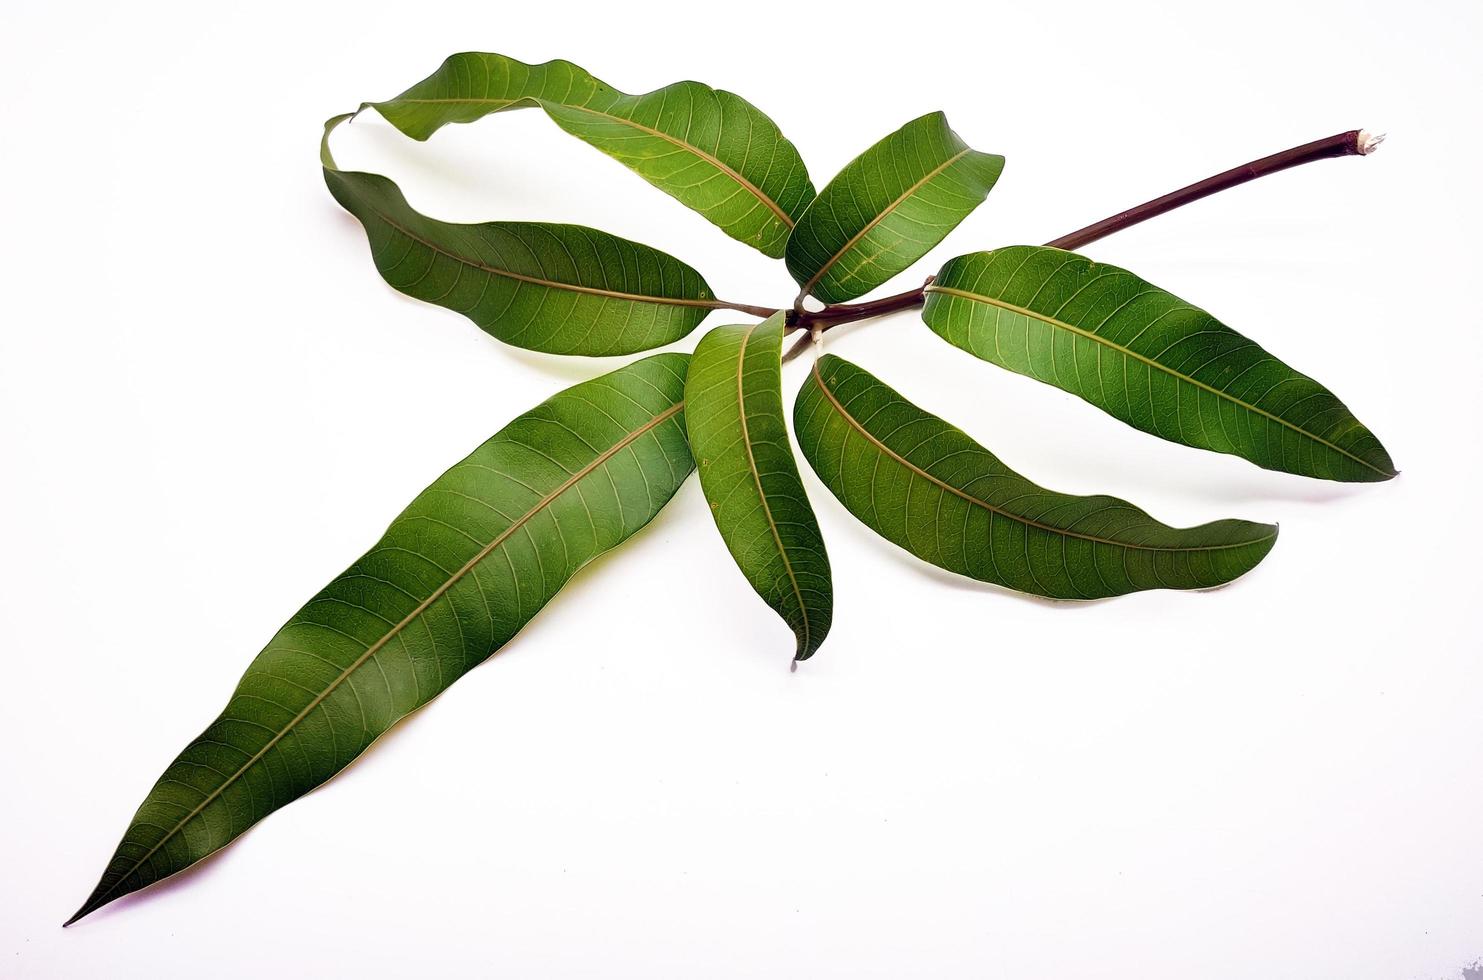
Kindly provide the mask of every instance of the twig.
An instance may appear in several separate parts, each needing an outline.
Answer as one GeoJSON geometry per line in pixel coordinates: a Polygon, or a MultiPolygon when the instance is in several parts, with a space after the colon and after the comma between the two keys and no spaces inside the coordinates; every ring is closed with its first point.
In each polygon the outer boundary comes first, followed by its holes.
{"type": "MultiPolygon", "coordinates": [[[[1372,153],[1386,137],[1361,130],[1352,130],[1275,153],[1202,180],[1109,217],[1046,243],[1050,247],[1073,250],[1192,202],[1270,174],[1322,159],[1372,153]]],[[[826,331],[834,326],[922,305],[929,278],[922,288],[864,303],[827,306],[817,311],[790,311],[788,327],[826,331]]],[[[781,358],[785,363],[798,357],[811,343],[810,335],[806,334],[781,358]]]]}

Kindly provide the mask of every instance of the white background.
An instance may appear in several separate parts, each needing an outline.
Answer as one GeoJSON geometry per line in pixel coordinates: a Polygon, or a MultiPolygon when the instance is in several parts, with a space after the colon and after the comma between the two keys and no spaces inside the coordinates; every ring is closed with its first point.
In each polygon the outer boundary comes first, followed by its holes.
{"type": "MultiPolygon", "coordinates": [[[[513,4],[5,4],[0,25],[5,120],[0,160],[0,433],[4,706],[0,714],[0,975],[26,977],[506,976],[515,977],[1322,977],[1451,980],[1483,956],[1483,617],[1479,616],[1480,198],[1483,9],[1477,3],[947,4],[513,4]],[[1287,476],[1143,436],[1057,390],[1002,372],[938,341],[910,314],[831,334],[828,344],[974,435],[1027,475],[1058,490],[1120,494],[1176,525],[1230,516],[1282,522],[1281,542],[1257,572],[1213,594],[1147,594],[1083,606],[1038,602],[933,570],[870,535],[804,469],[836,570],[836,623],[820,655],[790,676],[791,635],[734,570],[692,480],[650,529],[579,577],[519,638],[325,788],[277,814],[201,867],[60,930],[92,885],[157,772],[218,711],[247,661],[299,604],[352,560],[422,486],[519,412],[615,363],[546,357],[504,347],[455,314],[398,296],[377,277],[359,227],[324,191],[315,149],[325,117],[395,93],[465,48],[576,61],[629,92],[692,77],[741,93],[780,122],[820,186],[855,153],[911,117],[941,107],[967,141],[1010,160],[993,197],[903,283],[959,252],[1048,238],[1245,159],[1352,127],[1390,131],[1376,156],[1326,161],[1209,200],[1088,248],[1203,306],[1331,387],[1387,443],[1404,475],[1389,484],[1345,486],[1287,476]]],[[[503,115],[414,144],[371,115],[336,135],[340,163],[394,176],[421,210],[445,218],[571,220],[642,240],[693,263],[724,297],[785,304],[787,273],[532,112],[503,115]]]]}

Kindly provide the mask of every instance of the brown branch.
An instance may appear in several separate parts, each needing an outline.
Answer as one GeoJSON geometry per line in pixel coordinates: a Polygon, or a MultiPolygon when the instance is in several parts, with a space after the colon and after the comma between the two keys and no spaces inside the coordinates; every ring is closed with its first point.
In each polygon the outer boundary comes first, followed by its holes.
{"type": "MultiPolygon", "coordinates": [[[[1383,135],[1373,136],[1362,130],[1352,130],[1281,151],[1215,175],[1129,209],[1046,243],[1050,247],[1074,250],[1174,209],[1269,174],[1323,159],[1372,153],[1383,139],[1383,135]]],[[[919,306],[924,302],[925,283],[922,288],[864,303],[828,306],[818,311],[790,312],[788,327],[822,332],[838,325],[919,306]]],[[[799,356],[812,340],[806,334],[781,358],[785,363],[799,356]]]]}
{"type": "Polygon", "coordinates": [[[1372,153],[1384,137],[1370,135],[1361,129],[1338,134],[1270,155],[1205,179],[1092,224],[1047,243],[1051,247],[1073,250],[1112,234],[1210,195],[1270,174],[1322,159],[1372,153]]]}

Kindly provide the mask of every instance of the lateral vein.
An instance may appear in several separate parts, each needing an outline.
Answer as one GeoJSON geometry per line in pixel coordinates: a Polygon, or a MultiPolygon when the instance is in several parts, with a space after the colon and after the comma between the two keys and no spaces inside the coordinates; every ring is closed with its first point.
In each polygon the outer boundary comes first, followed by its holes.
{"type": "Polygon", "coordinates": [[[1219,389],[1167,367],[1155,360],[1102,337],[1095,333],[1035,311],[968,291],[933,283],[925,287],[925,292],[934,292],[979,302],[1060,328],[1114,350],[1176,379],[1187,383],[1287,428],[1328,448],[1386,477],[1395,475],[1384,470],[1308,430],[1219,389]]]}
{"type": "Polygon", "coordinates": [[[1059,535],[1120,548],[1167,553],[1218,551],[1260,544],[1273,536],[1229,544],[1181,547],[1158,547],[1114,540],[1056,527],[1005,510],[949,484],[901,456],[867,430],[842,404],[819,375],[817,360],[812,370],[816,383],[841,417],[883,453],[929,482],[979,507],[1022,524],[1059,535]]]}
{"type": "Polygon", "coordinates": [[[291,731],[319,706],[353,674],[475,567],[496,550],[513,534],[577,483],[645,434],[683,410],[685,402],[681,400],[630,432],[541,499],[471,558],[413,610],[371,645],[332,681],[303,709],[281,729],[259,750],[197,804],[195,808],[178,820],[162,838],[115,880],[114,884],[94,898],[101,898],[112,893],[169,840],[178,833],[249,769],[258,762],[291,731]]]}

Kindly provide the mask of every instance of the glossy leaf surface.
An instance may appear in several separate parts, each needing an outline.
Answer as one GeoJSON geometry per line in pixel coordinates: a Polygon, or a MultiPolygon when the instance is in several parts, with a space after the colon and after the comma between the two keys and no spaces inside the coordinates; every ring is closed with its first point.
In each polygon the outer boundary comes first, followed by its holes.
{"type": "Polygon", "coordinates": [[[1296,371],[1210,315],[1125,270],[1050,247],[1015,246],[952,258],[927,288],[923,319],[938,335],[975,356],[1071,392],[1136,428],[1185,445],[1238,455],[1269,469],[1340,481],[1380,481],[1396,475],[1390,457],[1377,438],[1325,387],[1296,371]]]}
{"type": "Polygon", "coordinates": [[[296,613],[251,664],[221,715],[172,762],[141,805],[96,889],[73,919],[183,869],[230,842],[257,821],[334,776],[401,718],[429,701],[511,639],[579,569],[647,524],[692,470],[682,415],[686,355],[662,353],[564,391],[518,418],[435,481],[400,514],[377,544],[296,613]]]}
{"type": "Polygon", "coordinates": [[[942,112],[934,112],[907,123],[853,160],[823,190],[803,214],[787,243],[786,264],[803,292],[829,304],[855,299],[900,273],[937,244],[985,199],[1002,171],[1005,158],[972,150],[951,130],[942,112]]]}
{"type": "Polygon", "coordinates": [[[781,390],[781,348],[785,317],[781,312],[756,325],[715,327],[704,336],[694,353],[686,387],[687,425],[702,487],[723,540],[752,587],[794,631],[797,638],[796,659],[806,659],[816,651],[829,630],[832,616],[832,589],[829,562],[815,516],[809,504],[789,442],[781,390]]]}
{"type": "Polygon", "coordinates": [[[338,170],[327,148],[328,136],[344,115],[327,123],[322,160],[325,180],[334,198],[360,221],[366,233],[376,267],[388,284],[404,294],[459,312],[504,343],[548,353],[598,356],[627,354],[666,345],[690,333],[712,310],[723,307],[699,273],[683,262],[647,246],[583,226],[530,222],[448,223],[414,211],[393,181],[377,174],[338,170]]]}
{"type": "Polygon", "coordinates": [[[862,369],[833,355],[820,358],[795,402],[795,431],[804,454],[822,481],[855,516],[884,537],[927,562],[960,574],[1020,591],[1061,599],[1093,599],[1143,590],[1207,588],[1226,583],[1254,567],[1275,544],[1277,527],[1229,519],[1182,530],[1162,524],[1131,504],[1109,496],[1075,496],[1046,490],[1017,474],[962,431],[919,408],[862,369]]]}
{"type": "Polygon", "coordinates": [[[706,217],[731,236],[773,257],[781,257],[790,230],[815,193],[797,150],[766,115],[737,95],[688,80],[637,96],[620,92],[569,61],[553,61],[533,66],[498,54],[470,52],[451,55],[435,73],[389,101],[369,103],[406,135],[423,141],[444,124],[472,122],[495,111],[540,106],[561,128],[626,165],[652,184],[706,217]]]}

